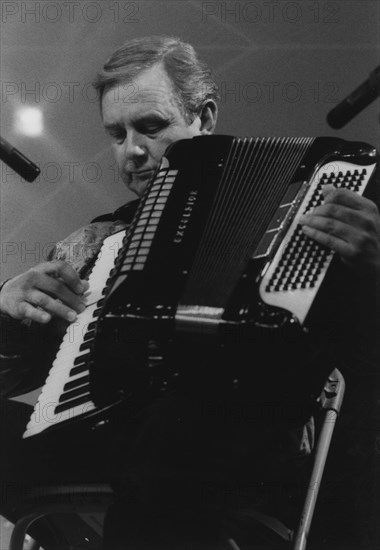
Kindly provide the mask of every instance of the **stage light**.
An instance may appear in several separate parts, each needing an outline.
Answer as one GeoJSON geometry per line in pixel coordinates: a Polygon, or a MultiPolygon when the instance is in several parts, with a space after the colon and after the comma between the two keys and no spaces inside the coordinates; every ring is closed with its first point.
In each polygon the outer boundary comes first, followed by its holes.
{"type": "Polygon", "coordinates": [[[21,108],[16,112],[15,121],[15,129],[17,133],[22,134],[28,136],[35,137],[41,135],[43,131],[43,115],[40,109],[32,107],[26,108],[21,108]]]}

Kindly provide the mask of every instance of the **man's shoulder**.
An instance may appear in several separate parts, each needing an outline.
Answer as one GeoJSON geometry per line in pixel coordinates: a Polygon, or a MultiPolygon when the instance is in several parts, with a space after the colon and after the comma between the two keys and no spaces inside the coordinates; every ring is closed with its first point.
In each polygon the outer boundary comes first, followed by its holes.
{"type": "Polygon", "coordinates": [[[83,275],[92,264],[98,253],[102,245],[105,238],[127,227],[132,222],[139,200],[134,200],[124,205],[111,213],[99,216],[94,219],[88,224],[76,230],[64,239],[57,243],[49,258],[51,260],[57,260],[64,261],[71,264],[73,268],[83,275]]]}

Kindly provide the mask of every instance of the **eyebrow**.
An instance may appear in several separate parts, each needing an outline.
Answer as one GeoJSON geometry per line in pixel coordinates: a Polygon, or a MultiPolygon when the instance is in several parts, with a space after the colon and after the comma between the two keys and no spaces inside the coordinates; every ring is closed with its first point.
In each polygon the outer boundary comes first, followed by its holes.
{"type": "MultiPolygon", "coordinates": [[[[137,125],[145,123],[152,121],[170,122],[170,116],[162,114],[155,113],[145,113],[140,116],[136,116],[136,118],[131,120],[132,124],[137,125]]],[[[113,123],[104,123],[103,125],[105,129],[109,129],[122,128],[125,126],[117,121],[113,123]]]]}
{"type": "Polygon", "coordinates": [[[117,127],[123,127],[118,123],[110,123],[106,124],[103,124],[103,127],[106,129],[113,129],[117,127]]]}

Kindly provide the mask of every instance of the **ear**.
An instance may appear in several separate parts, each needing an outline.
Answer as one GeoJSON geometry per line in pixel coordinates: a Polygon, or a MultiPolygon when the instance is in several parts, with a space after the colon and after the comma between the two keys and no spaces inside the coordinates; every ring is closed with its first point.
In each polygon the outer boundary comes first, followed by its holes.
{"type": "Polygon", "coordinates": [[[203,135],[213,134],[216,125],[218,112],[218,108],[216,102],[210,99],[205,103],[199,116],[201,122],[200,127],[200,134],[203,135]]]}

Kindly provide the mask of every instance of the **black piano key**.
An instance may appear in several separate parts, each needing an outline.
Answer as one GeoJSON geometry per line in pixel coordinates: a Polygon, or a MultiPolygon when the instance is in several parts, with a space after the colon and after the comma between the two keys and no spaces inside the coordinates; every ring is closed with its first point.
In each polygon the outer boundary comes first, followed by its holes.
{"type": "Polygon", "coordinates": [[[79,351],[83,351],[87,349],[90,349],[92,345],[92,341],[86,341],[82,343],[79,349],[79,351]]]}
{"type": "Polygon", "coordinates": [[[91,401],[90,394],[86,394],[76,399],[61,404],[56,407],[54,413],[57,414],[66,410],[71,409],[76,406],[82,404],[87,403],[91,401]]]}
{"type": "Polygon", "coordinates": [[[84,394],[88,394],[90,389],[90,386],[91,385],[87,384],[83,386],[63,393],[62,393],[59,399],[59,403],[62,403],[75,398],[84,394]]]}
{"type": "Polygon", "coordinates": [[[89,375],[85,375],[85,376],[78,378],[69,382],[65,384],[63,390],[66,391],[73,389],[77,387],[81,386],[86,383],[89,382],[89,375]]]}
{"type": "Polygon", "coordinates": [[[90,352],[83,354],[75,359],[73,364],[76,365],[82,364],[81,363],[86,361],[90,356],[90,352]]]}
{"type": "Polygon", "coordinates": [[[93,339],[95,334],[95,330],[91,330],[87,332],[84,337],[84,341],[92,340],[93,339]]]}
{"type": "Polygon", "coordinates": [[[89,367],[87,362],[84,362],[73,368],[70,371],[69,376],[74,376],[83,372],[87,371],[89,367]]]}

